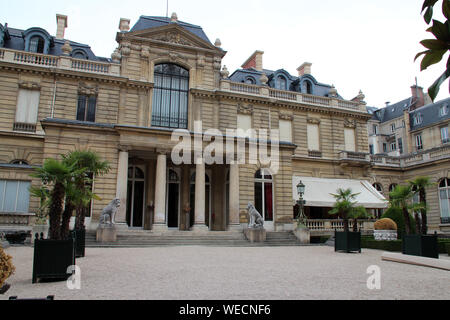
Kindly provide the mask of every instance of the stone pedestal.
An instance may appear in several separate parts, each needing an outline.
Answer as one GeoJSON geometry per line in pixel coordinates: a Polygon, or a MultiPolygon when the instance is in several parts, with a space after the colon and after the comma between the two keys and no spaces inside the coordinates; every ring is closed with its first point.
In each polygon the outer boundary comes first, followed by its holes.
{"type": "Polygon", "coordinates": [[[397,240],[397,231],[395,230],[374,230],[374,239],[378,241],[392,241],[397,240]]]}
{"type": "Polygon", "coordinates": [[[114,225],[100,225],[97,229],[96,240],[98,242],[116,242],[117,240],[117,231],[114,225]]]}
{"type": "Polygon", "coordinates": [[[264,242],[266,239],[266,230],[263,228],[248,228],[244,230],[245,237],[252,243],[257,242],[264,242]]]}
{"type": "Polygon", "coordinates": [[[310,230],[307,228],[297,228],[293,231],[295,235],[299,240],[301,244],[309,244],[310,242],[310,230]]]}

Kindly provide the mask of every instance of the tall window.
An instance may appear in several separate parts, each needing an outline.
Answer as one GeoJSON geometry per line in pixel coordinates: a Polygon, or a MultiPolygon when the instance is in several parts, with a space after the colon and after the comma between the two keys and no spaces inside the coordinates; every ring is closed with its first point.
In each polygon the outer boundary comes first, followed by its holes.
{"type": "Polygon", "coordinates": [[[392,143],[391,144],[391,151],[396,151],[397,149],[396,143],[394,142],[392,143]]]}
{"type": "Polygon", "coordinates": [[[448,143],[450,141],[449,138],[448,126],[444,127],[441,127],[440,130],[441,136],[441,140],[443,144],[446,143],[448,143]]]}
{"type": "Polygon", "coordinates": [[[422,150],[423,148],[422,138],[420,134],[415,136],[416,145],[416,149],[418,150],[422,150]]]}
{"type": "Polygon", "coordinates": [[[95,122],[96,104],[96,96],[79,95],[78,98],[77,116],[77,120],[80,121],[95,122]]]}
{"type": "Polygon", "coordinates": [[[273,182],[272,176],[267,169],[261,169],[256,172],[255,177],[255,207],[265,220],[263,221],[273,221],[273,182]]]}
{"type": "Polygon", "coordinates": [[[439,191],[440,207],[441,219],[441,223],[450,223],[450,180],[449,178],[446,178],[442,179],[439,185],[439,191]]]}
{"type": "Polygon", "coordinates": [[[289,120],[279,120],[280,140],[280,141],[291,142],[292,142],[292,122],[289,120]]]}
{"type": "Polygon", "coordinates": [[[0,180],[0,212],[12,212],[27,213],[29,209],[29,190],[31,183],[28,181],[6,180],[0,180]]]}
{"type": "Polygon", "coordinates": [[[378,133],[378,125],[374,124],[373,127],[373,134],[377,135],[378,133]]]}
{"type": "Polygon", "coordinates": [[[398,146],[400,154],[404,153],[403,152],[403,147],[402,138],[399,138],[398,141],[398,146]]]}
{"type": "Polygon", "coordinates": [[[395,132],[395,129],[396,127],[394,122],[392,125],[391,123],[391,132],[395,132]]]}
{"type": "Polygon", "coordinates": [[[387,144],[385,143],[383,143],[383,152],[386,153],[387,151],[387,144]]]}
{"type": "Polygon", "coordinates": [[[43,38],[39,36],[33,36],[30,40],[29,51],[32,52],[39,53],[43,53],[44,51],[44,45],[45,43],[43,38]]]}
{"type": "Polygon", "coordinates": [[[36,128],[36,124],[37,120],[38,110],[40,95],[40,91],[38,90],[19,89],[15,119],[14,130],[34,132],[36,128]]]}
{"type": "Polygon", "coordinates": [[[152,125],[157,127],[180,128],[187,129],[188,113],[188,101],[189,79],[189,71],[183,68],[173,64],[161,64],[155,66],[154,82],[155,81],[153,97],[152,120],[152,125]]]}

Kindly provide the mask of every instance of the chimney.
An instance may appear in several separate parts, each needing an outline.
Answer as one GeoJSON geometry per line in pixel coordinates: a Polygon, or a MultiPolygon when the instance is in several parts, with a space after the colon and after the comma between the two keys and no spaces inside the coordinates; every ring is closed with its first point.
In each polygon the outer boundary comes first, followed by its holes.
{"type": "Polygon", "coordinates": [[[311,74],[311,69],[312,63],[306,62],[301,65],[301,66],[297,68],[298,74],[298,76],[302,76],[306,74],[311,74]]]}
{"type": "Polygon", "coordinates": [[[262,51],[256,50],[244,63],[241,67],[244,69],[248,69],[253,68],[259,71],[263,71],[263,56],[264,52],[262,51]]]}
{"type": "Polygon", "coordinates": [[[64,39],[65,30],[68,26],[68,18],[66,15],[56,14],[57,28],[56,35],[56,39],[64,39]]]}
{"type": "Polygon", "coordinates": [[[411,86],[411,91],[413,100],[412,103],[411,110],[414,110],[425,105],[425,101],[423,89],[422,87],[416,85],[412,85],[414,86],[411,86]]]}
{"type": "Polygon", "coordinates": [[[120,20],[119,26],[119,30],[122,32],[128,32],[130,29],[130,19],[122,18],[120,20]]]}

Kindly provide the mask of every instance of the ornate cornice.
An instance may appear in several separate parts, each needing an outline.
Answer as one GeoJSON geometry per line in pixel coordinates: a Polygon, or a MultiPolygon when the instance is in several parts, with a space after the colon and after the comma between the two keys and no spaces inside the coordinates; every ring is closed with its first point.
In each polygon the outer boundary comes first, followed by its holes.
{"type": "Polygon", "coordinates": [[[41,85],[39,83],[30,81],[19,81],[18,84],[19,88],[23,89],[32,90],[39,90],[41,89],[41,85]]]}
{"type": "Polygon", "coordinates": [[[307,119],[307,123],[314,124],[320,124],[321,121],[319,120],[321,119],[308,117],[307,119]]]}
{"type": "Polygon", "coordinates": [[[293,121],[293,117],[295,117],[291,114],[288,114],[280,112],[279,115],[279,119],[284,120],[293,121]]]}

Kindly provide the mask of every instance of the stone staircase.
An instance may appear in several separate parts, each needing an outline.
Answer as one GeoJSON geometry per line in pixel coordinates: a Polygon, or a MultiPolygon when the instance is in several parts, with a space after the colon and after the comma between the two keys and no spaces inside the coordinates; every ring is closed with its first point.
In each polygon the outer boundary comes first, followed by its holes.
{"type": "Polygon", "coordinates": [[[203,234],[189,232],[177,231],[171,231],[164,233],[155,233],[147,231],[137,230],[118,231],[117,242],[111,243],[96,243],[96,232],[86,232],[86,247],[94,247],[98,248],[105,247],[109,248],[146,247],[175,246],[207,246],[228,247],[232,246],[241,247],[282,246],[298,246],[300,244],[295,236],[292,232],[267,232],[267,240],[263,243],[251,243],[247,240],[242,232],[230,232],[224,231],[201,233],[203,234]]]}

